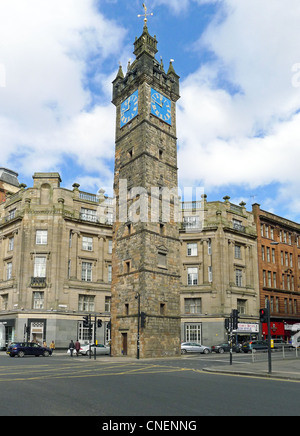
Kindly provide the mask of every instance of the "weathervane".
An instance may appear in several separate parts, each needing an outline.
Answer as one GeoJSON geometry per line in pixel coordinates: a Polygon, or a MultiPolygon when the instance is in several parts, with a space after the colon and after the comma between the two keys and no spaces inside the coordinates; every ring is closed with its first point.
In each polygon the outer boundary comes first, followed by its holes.
{"type": "Polygon", "coordinates": [[[145,4],[146,3],[143,3],[143,7],[145,11],[145,14],[139,14],[138,17],[142,17],[142,16],[146,17],[144,19],[145,27],[147,24],[147,20],[148,22],[147,16],[153,16],[153,13],[147,13],[147,8],[145,4]]]}

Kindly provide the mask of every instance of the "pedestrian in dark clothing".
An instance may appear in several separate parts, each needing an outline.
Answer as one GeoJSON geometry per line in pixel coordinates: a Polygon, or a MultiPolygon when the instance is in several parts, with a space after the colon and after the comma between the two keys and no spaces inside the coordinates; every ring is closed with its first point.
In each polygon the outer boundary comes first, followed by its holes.
{"type": "Polygon", "coordinates": [[[73,356],[73,352],[75,347],[74,344],[73,340],[72,339],[69,345],[70,355],[71,358],[73,356]]]}
{"type": "Polygon", "coordinates": [[[79,343],[78,338],[75,343],[75,347],[77,358],[80,350],[80,341],[79,343]]]}

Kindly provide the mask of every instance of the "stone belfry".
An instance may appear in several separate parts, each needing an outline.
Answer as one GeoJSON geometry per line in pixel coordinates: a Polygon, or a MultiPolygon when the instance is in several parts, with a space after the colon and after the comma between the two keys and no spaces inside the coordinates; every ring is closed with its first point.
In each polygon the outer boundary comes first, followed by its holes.
{"type": "Polygon", "coordinates": [[[162,61],[156,61],[157,45],[156,36],[150,36],[147,25],[147,11],[144,4],[145,12],[144,27],[141,37],[135,39],[134,48],[135,61],[128,63],[126,75],[121,66],[113,83],[113,103],[116,107],[116,130],[114,184],[116,207],[113,238],[111,326],[112,356],[126,355],[140,358],[174,356],[180,355],[180,275],[177,156],[176,119],[176,103],[179,98],[179,77],[175,72],[171,61],[166,73],[162,61]]]}

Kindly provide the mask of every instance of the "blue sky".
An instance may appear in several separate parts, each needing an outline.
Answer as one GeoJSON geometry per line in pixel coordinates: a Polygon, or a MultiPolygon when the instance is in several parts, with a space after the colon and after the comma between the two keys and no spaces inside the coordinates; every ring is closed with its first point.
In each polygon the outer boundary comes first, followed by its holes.
{"type": "MultiPolygon", "coordinates": [[[[203,187],[210,201],[220,200],[228,194],[233,202],[245,201],[249,210],[253,202],[260,203],[262,208],[295,221],[300,221],[300,55],[299,51],[300,29],[300,0],[147,0],[148,12],[154,12],[148,23],[149,32],[158,38],[158,59],[162,58],[166,68],[172,57],[176,71],[181,77],[181,98],[178,103],[177,122],[179,179],[181,187],[203,187]]],[[[19,172],[19,181],[31,186],[33,172],[57,171],[61,174],[63,187],[70,188],[74,182],[79,182],[83,191],[96,192],[102,187],[112,194],[115,123],[115,108],[111,103],[112,81],[116,75],[120,61],[125,71],[129,59],[133,60],[133,41],[142,33],[143,19],[136,16],[143,13],[142,0],[0,0],[0,123],[1,165],[19,172]]]]}

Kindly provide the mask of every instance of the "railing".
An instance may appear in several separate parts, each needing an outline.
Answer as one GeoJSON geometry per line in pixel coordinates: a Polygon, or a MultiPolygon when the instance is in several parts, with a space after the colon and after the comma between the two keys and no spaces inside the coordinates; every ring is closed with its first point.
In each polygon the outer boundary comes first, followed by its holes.
{"type": "Polygon", "coordinates": [[[44,277],[31,277],[31,287],[34,288],[44,288],[48,285],[46,283],[46,278],[44,277]]]}

